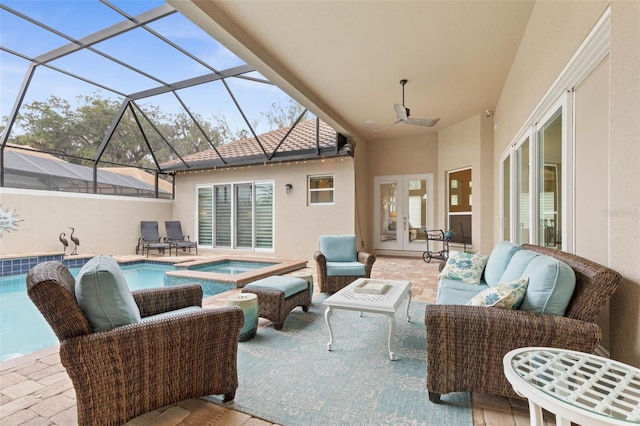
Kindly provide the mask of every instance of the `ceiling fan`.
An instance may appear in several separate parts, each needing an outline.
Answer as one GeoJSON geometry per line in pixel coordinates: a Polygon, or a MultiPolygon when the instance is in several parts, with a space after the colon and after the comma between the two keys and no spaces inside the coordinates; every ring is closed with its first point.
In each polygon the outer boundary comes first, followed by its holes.
{"type": "MultiPolygon", "coordinates": [[[[399,123],[404,123],[412,125],[416,125],[426,127],[433,127],[439,120],[439,118],[434,119],[430,119],[414,118],[410,117],[410,109],[404,106],[404,87],[409,80],[403,79],[399,81],[402,86],[402,104],[396,103],[394,107],[398,120],[390,125],[392,126],[399,123]]],[[[380,129],[376,129],[376,131],[384,130],[389,127],[387,127],[380,129]]]]}

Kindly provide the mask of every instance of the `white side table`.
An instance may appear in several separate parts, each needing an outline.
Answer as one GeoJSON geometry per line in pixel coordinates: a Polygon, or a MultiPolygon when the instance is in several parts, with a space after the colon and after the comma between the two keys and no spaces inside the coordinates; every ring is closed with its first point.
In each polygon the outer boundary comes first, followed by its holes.
{"type": "Polygon", "coordinates": [[[574,422],[584,426],[591,425],[640,425],[640,370],[631,366],[605,358],[585,353],[553,348],[527,347],[510,351],[503,359],[504,374],[516,392],[529,400],[531,426],[543,426],[542,408],[556,414],[556,426],[569,426],[574,422]]]}

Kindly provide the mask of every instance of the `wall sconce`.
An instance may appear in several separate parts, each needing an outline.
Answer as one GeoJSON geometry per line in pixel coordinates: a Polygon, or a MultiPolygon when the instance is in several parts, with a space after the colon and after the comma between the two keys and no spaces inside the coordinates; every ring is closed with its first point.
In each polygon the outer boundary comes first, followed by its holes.
{"type": "Polygon", "coordinates": [[[285,186],[286,194],[290,194],[292,189],[292,184],[288,183],[285,186]]]}

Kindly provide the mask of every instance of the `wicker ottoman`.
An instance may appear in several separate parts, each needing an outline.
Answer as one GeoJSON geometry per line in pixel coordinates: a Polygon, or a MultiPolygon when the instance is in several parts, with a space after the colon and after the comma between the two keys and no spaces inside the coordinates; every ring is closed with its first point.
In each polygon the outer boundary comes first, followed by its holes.
{"type": "Polygon", "coordinates": [[[311,301],[311,293],[308,281],[299,278],[280,276],[271,276],[246,284],[241,293],[252,293],[258,295],[258,302],[259,316],[271,320],[274,324],[275,330],[281,330],[284,321],[289,313],[297,306],[301,306],[304,312],[307,312],[311,301]]]}

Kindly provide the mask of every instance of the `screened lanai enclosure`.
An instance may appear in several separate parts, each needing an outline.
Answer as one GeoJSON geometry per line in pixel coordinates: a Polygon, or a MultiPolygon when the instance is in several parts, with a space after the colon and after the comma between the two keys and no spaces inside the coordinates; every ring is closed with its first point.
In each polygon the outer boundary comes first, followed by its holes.
{"type": "Polygon", "coordinates": [[[7,187],[165,198],[173,197],[173,175],[178,171],[216,168],[353,154],[353,145],[172,7],[162,1],[132,0],[42,1],[0,1],[0,57],[2,73],[0,176],[0,186],[7,187]]]}

